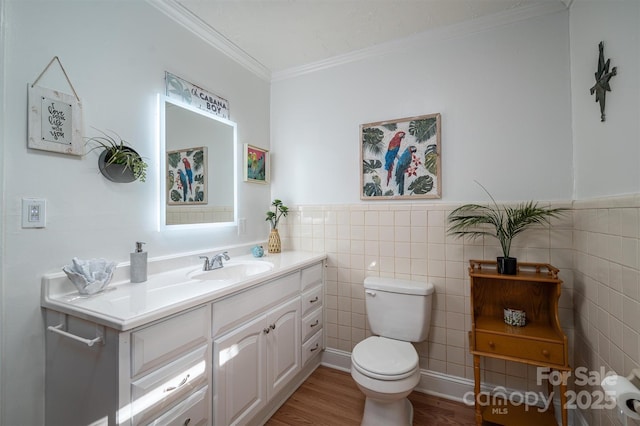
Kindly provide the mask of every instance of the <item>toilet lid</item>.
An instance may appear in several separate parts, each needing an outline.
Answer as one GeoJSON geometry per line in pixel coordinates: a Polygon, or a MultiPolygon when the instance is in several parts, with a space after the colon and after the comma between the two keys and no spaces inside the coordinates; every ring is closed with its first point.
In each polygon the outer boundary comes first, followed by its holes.
{"type": "Polygon", "coordinates": [[[395,340],[377,336],[372,336],[357,344],[353,350],[352,355],[352,361],[355,367],[364,374],[377,378],[391,380],[396,380],[412,375],[418,366],[418,356],[412,344],[408,342],[395,340]]]}

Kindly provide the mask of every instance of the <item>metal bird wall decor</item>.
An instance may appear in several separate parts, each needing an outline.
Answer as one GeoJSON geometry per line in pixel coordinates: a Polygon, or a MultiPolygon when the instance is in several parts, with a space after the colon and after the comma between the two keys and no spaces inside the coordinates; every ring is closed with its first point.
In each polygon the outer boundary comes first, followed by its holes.
{"type": "Polygon", "coordinates": [[[596,83],[590,90],[591,95],[595,94],[595,101],[600,103],[601,118],[601,122],[605,122],[605,108],[606,92],[611,90],[609,81],[613,76],[617,75],[617,67],[613,67],[613,69],[609,72],[610,62],[610,58],[606,62],[604,61],[603,46],[602,40],[599,44],[599,55],[597,72],[595,74],[596,83]]]}

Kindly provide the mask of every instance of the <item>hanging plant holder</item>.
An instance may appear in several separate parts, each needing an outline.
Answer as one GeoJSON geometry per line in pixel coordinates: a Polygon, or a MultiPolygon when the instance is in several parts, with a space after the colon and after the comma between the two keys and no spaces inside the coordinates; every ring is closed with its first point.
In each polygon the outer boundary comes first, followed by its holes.
{"type": "MultiPolygon", "coordinates": [[[[119,164],[114,162],[110,162],[111,158],[110,150],[104,149],[98,159],[98,166],[101,173],[110,181],[118,183],[128,183],[133,182],[138,179],[133,170],[133,169],[126,164],[119,164]]],[[[134,154],[139,158],[140,158],[139,154],[133,149],[125,146],[122,150],[134,154]]]]}

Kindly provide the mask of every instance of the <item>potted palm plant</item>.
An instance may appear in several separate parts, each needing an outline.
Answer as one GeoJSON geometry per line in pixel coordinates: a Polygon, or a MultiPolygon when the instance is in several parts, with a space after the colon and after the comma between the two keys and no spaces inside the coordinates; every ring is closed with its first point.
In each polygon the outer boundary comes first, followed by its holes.
{"type": "Polygon", "coordinates": [[[144,183],[146,179],[146,172],[148,165],[139,154],[114,132],[116,138],[104,132],[100,131],[103,135],[94,137],[88,139],[86,143],[94,143],[95,145],[89,152],[98,149],[102,149],[98,162],[100,172],[108,179],[114,182],[123,183],[134,182],[132,181],[139,180],[144,183]]]}
{"type": "Polygon", "coordinates": [[[448,234],[460,237],[468,237],[472,239],[484,236],[490,236],[498,239],[502,249],[503,256],[497,258],[497,268],[499,273],[513,275],[517,274],[517,258],[509,256],[513,238],[533,225],[549,223],[549,219],[560,216],[567,209],[561,208],[549,208],[541,207],[533,201],[523,202],[515,206],[499,206],[491,194],[482,185],[478,183],[490,197],[493,205],[465,204],[455,209],[448,216],[449,223],[448,234]]]}
{"type": "Polygon", "coordinates": [[[266,212],[266,221],[270,222],[271,228],[268,243],[268,253],[281,253],[281,242],[277,228],[280,218],[288,216],[288,207],[283,204],[281,200],[275,198],[271,205],[274,209],[274,211],[270,210],[266,212]]]}

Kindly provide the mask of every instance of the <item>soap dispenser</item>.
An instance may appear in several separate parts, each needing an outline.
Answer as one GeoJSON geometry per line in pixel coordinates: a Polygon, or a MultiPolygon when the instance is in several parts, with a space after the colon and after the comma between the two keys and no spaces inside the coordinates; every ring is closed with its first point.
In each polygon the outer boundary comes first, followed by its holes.
{"type": "Polygon", "coordinates": [[[147,252],[143,251],[142,245],[147,243],[141,242],[136,242],[136,247],[134,252],[130,254],[130,283],[136,283],[145,282],[147,279],[147,252]]]}

